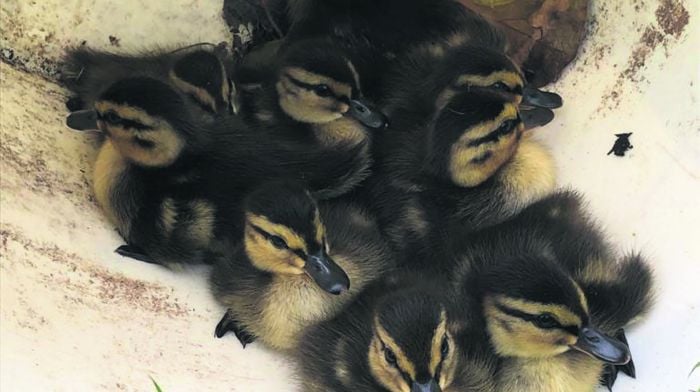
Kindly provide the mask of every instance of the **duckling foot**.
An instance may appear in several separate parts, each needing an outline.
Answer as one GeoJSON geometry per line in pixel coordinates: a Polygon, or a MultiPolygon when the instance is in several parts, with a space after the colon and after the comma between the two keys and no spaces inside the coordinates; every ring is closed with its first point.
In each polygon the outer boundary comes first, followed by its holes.
{"type": "MultiPolygon", "coordinates": [[[[625,374],[632,378],[636,378],[636,371],[633,359],[631,357],[630,360],[626,365],[617,366],[618,370],[622,371],[625,374]]],[[[615,338],[621,341],[630,348],[623,328],[621,328],[615,333],[615,338]]]]}
{"type": "Polygon", "coordinates": [[[238,339],[244,348],[249,344],[255,341],[256,337],[248,332],[238,324],[238,321],[236,321],[234,316],[229,309],[224,315],[217,325],[215,331],[215,336],[219,338],[223,337],[227,332],[232,331],[238,339]]]}
{"type": "Polygon", "coordinates": [[[122,245],[115,250],[116,253],[122,256],[132,258],[141,261],[153,264],[159,264],[148,256],[139,248],[128,245],[122,245]]]}
{"type": "MultiPolygon", "coordinates": [[[[605,365],[601,378],[600,384],[606,387],[611,392],[614,384],[620,371],[632,378],[636,378],[636,372],[634,363],[631,358],[628,363],[624,365],[610,365],[612,364],[605,365]]],[[[628,345],[624,330],[621,328],[616,332],[614,337],[627,345],[628,345]]]]}

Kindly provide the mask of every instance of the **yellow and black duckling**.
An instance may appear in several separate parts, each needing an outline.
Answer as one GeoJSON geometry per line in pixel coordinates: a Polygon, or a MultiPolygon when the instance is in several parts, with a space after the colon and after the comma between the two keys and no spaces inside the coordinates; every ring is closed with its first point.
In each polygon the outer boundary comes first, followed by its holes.
{"type": "Polygon", "coordinates": [[[332,184],[325,187],[325,192],[314,191],[315,195],[322,199],[338,196],[351,190],[369,175],[372,162],[371,145],[374,134],[385,127],[388,119],[363,97],[359,76],[349,58],[328,39],[310,39],[297,42],[284,49],[273,65],[274,71],[264,78],[259,87],[251,90],[242,82],[240,116],[258,132],[266,133],[291,151],[298,150],[298,161],[307,159],[308,151],[328,154],[327,160],[319,160],[319,169],[327,173],[324,177],[332,184]],[[338,170],[321,169],[329,163],[338,162],[338,170]]]}
{"type": "MultiPolygon", "coordinates": [[[[100,149],[94,168],[94,189],[97,201],[128,243],[116,250],[122,255],[160,264],[195,263],[203,260],[204,252],[210,247],[218,229],[217,222],[229,214],[225,184],[216,168],[218,162],[231,158],[232,151],[227,151],[224,135],[199,126],[197,122],[196,109],[182,92],[159,80],[145,77],[135,77],[118,81],[107,88],[94,102],[93,109],[74,112],[67,118],[67,124],[73,129],[101,131],[106,137],[100,149]]],[[[227,226],[222,232],[232,230],[227,226]]]]}
{"type": "Polygon", "coordinates": [[[235,116],[227,116],[202,124],[186,94],[166,83],[152,78],[138,77],[117,81],[96,99],[93,109],[74,112],[67,119],[68,126],[82,130],[100,130],[107,138],[102,146],[95,165],[94,183],[97,199],[129,245],[118,249],[119,254],[166,265],[202,262],[205,249],[222,242],[236,242],[240,237],[241,225],[239,202],[249,190],[262,182],[273,179],[295,179],[302,182],[312,191],[319,195],[336,194],[351,187],[345,181],[356,173],[354,162],[356,150],[346,150],[344,155],[333,149],[324,150],[301,144],[294,145],[260,129],[255,129],[235,116]]]}
{"type": "MultiPolygon", "coordinates": [[[[393,59],[416,45],[444,40],[459,31],[469,30],[470,35],[485,40],[489,40],[493,29],[482,19],[454,0],[361,0],[357,1],[341,0],[291,0],[288,5],[291,26],[286,41],[291,42],[302,38],[315,37],[331,37],[352,56],[362,76],[369,88],[373,88],[393,59]]],[[[367,94],[373,95],[368,88],[367,94]]]]}
{"type": "MultiPolygon", "coordinates": [[[[469,297],[482,305],[485,327],[493,348],[500,361],[497,378],[498,391],[593,391],[601,379],[611,388],[619,368],[634,377],[634,368],[622,328],[641,317],[651,306],[653,280],[649,265],[637,254],[627,255],[618,260],[603,235],[583,209],[580,198],[572,193],[562,191],[536,203],[511,220],[481,232],[467,234],[468,242],[455,237],[451,246],[458,261],[453,276],[460,286],[458,300],[469,297]],[[605,364],[610,372],[603,373],[605,364]]],[[[470,335],[468,342],[479,338],[470,335]]]]}
{"type": "Polygon", "coordinates": [[[216,299],[228,309],[216,328],[216,336],[220,337],[232,330],[244,347],[256,339],[275,349],[288,350],[296,346],[302,331],[309,326],[334,316],[370,282],[389,270],[394,264],[391,252],[382,239],[373,218],[358,206],[342,201],[318,202],[298,183],[284,181],[265,184],[248,195],[243,204],[245,223],[240,246],[232,252],[217,256],[211,275],[212,290],[216,299]]]}
{"type": "Polygon", "coordinates": [[[299,40],[280,49],[276,58],[267,58],[271,70],[260,75],[246,75],[246,70],[236,71],[236,78],[245,79],[241,84],[254,91],[251,98],[244,101],[242,112],[261,122],[292,129],[289,133],[302,133],[301,137],[308,137],[301,129],[311,130],[317,139],[362,139],[363,126],[375,129],[382,129],[387,121],[381,112],[372,108],[370,103],[363,96],[361,80],[354,64],[346,52],[340,49],[335,42],[324,38],[299,40]],[[247,86],[253,80],[258,81],[256,86],[247,86]]]}
{"type": "Polygon", "coordinates": [[[296,356],[303,390],[309,392],[373,392],[486,392],[495,391],[493,380],[495,364],[484,350],[488,344],[485,340],[473,342],[474,346],[464,350],[465,345],[456,340],[465,326],[461,319],[452,312],[440,283],[418,276],[402,275],[398,277],[388,277],[370,286],[338,316],[308,329],[302,338],[296,356]]]}
{"type": "Polygon", "coordinates": [[[160,49],[131,55],[127,54],[117,54],[94,50],[83,46],[68,50],[65,55],[62,79],[65,85],[75,95],[67,102],[68,110],[90,109],[105,89],[121,79],[135,77],[147,77],[160,80],[183,92],[203,110],[202,116],[216,114],[226,114],[232,111],[236,100],[236,90],[229,78],[231,57],[224,46],[203,43],[168,51],[160,49]]]}
{"type": "Polygon", "coordinates": [[[529,204],[549,194],[555,186],[555,167],[552,159],[545,147],[529,136],[525,126],[540,125],[552,118],[531,118],[537,122],[528,124],[521,111],[524,99],[525,80],[516,66],[499,51],[480,46],[460,45],[446,52],[437,64],[428,65],[432,55],[411,58],[402,68],[403,86],[399,86],[382,103],[392,119],[390,126],[379,140],[377,169],[367,187],[383,228],[395,247],[410,254],[421,251],[425,257],[453,230],[452,226],[476,230],[505,220],[529,204]]]}

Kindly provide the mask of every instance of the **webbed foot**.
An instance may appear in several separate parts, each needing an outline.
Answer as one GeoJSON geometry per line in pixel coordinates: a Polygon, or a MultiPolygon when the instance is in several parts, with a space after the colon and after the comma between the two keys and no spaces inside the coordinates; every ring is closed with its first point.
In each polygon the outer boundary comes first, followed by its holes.
{"type": "MultiPolygon", "coordinates": [[[[636,370],[632,358],[628,363],[624,365],[615,365],[609,364],[605,365],[603,372],[601,376],[600,384],[606,387],[611,392],[614,384],[620,371],[632,378],[636,378],[636,370]]],[[[629,346],[624,330],[621,328],[615,333],[614,337],[629,346]]]]}
{"type": "Polygon", "coordinates": [[[244,348],[249,344],[254,342],[256,339],[256,337],[248,332],[242,327],[239,324],[232,312],[229,309],[224,315],[217,325],[215,331],[215,336],[219,338],[223,337],[227,332],[232,331],[238,339],[244,348]]]}
{"type": "Polygon", "coordinates": [[[122,245],[115,250],[116,253],[122,256],[131,258],[148,263],[155,264],[159,264],[154,260],[150,257],[145,254],[140,248],[134,246],[128,245],[122,245]]]}

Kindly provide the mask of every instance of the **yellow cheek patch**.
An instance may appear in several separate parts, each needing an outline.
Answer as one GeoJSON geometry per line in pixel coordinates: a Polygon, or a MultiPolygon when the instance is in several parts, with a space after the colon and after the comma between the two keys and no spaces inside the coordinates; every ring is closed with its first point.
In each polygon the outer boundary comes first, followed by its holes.
{"type": "Polygon", "coordinates": [[[502,111],[495,119],[481,123],[465,131],[461,137],[453,144],[450,151],[449,170],[452,180],[458,185],[468,187],[476,186],[486,180],[509,159],[515,152],[520,138],[521,126],[519,126],[509,134],[500,136],[497,140],[482,143],[472,147],[470,144],[496,131],[502,122],[517,119],[518,113],[517,108],[514,104],[506,103],[502,111]]]}
{"type": "Polygon", "coordinates": [[[532,322],[504,313],[496,306],[497,300],[491,297],[487,297],[484,302],[484,310],[487,323],[487,328],[495,351],[502,356],[541,358],[558,355],[569,350],[569,346],[576,342],[577,337],[561,329],[542,329],[535,326],[532,322]]]}
{"type": "Polygon", "coordinates": [[[375,319],[375,329],[377,336],[383,344],[393,352],[397,360],[397,366],[409,375],[411,379],[416,379],[416,372],[414,364],[410,361],[401,348],[381,325],[377,317],[375,319]]]}
{"type": "Polygon", "coordinates": [[[352,92],[352,87],[348,84],[337,81],[329,77],[311,72],[298,67],[289,67],[283,70],[283,74],[287,74],[293,78],[303,83],[314,85],[327,84],[336,96],[345,96],[350,97],[352,92]]]}
{"type": "Polygon", "coordinates": [[[536,315],[547,312],[553,314],[562,326],[580,326],[582,322],[581,318],[566,307],[558,304],[545,304],[501,296],[496,296],[495,301],[503,306],[514,309],[518,311],[533,315],[536,315]]]}
{"type": "Polygon", "coordinates": [[[105,122],[99,121],[101,128],[107,128],[107,132],[114,145],[125,158],[139,165],[154,167],[163,167],[172,164],[179,156],[185,145],[184,139],[164,120],[150,115],[141,109],[126,105],[118,105],[114,103],[105,101],[100,101],[95,104],[97,111],[104,114],[111,111],[124,119],[140,123],[151,128],[146,131],[140,131],[105,122]],[[137,137],[145,141],[149,141],[154,144],[152,148],[145,148],[136,144],[133,139],[137,137]]]}
{"type": "Polygon", "coordinates": [[[246,219],[248,223],[256,226],[270,234],[278,236],[285,240],[290,249],[300,250],[306,253],[307,251],[307,245],[304,239],[292,230],[286,226],[274,223],[264,216],[247,213],[246,215],[246,219]]]}
{"type": "Polygon", "coordinates": [[[433,338],[431,344],[430,370],[432,375],[436,375],[437,368],[442,360],[442,355],[441,350],[443,339],[446,333],[446,313],[443,309],[440,316],[440,321],[437,327],[434,332],[433,338]]]}
{"type": "Polygon", "coordinates": [[[124,157],[139,165],[153,167],[164,167],[170,165],[176,161],[184,147],[184,142],[171,127],[161,123],[159,128],[154,128],[145,132],[138,132],[115,125],[107,125],[110,138],[115,146],[124,157]],[[135,143],[134,139],[138,133],[138,139],[153,142],[153,148],[145,148],[135,143]]]}
{"type": "Polygon", "coordinates": [[[325,236],[325,227],[322,222],[320,216],[320,211],[316,210],[314,218],[314,223],[316,235],[315,238],[318,244],[322,244],[325,236]]]}
{"type": "Polygon", "coordinates": [[[461,75],[456,81],[456,85],[461,86],[471,85],[472,86],[487,87],[499,82],[503,83],[512,89],[518,87],[522,88],[524,84],[522,78],[518,73],[510,71],[497,71],[485,76],[468,74],[461,75]]]}
{"type": "Polygon", "coordinates": [[[171,70],[169,76],[175,87],[184,93],[192,95],[201,105],[206,107],[213,112],[217,112],[216,98],[212,96],[209,92],[204,89],[191,84],[181,79],[171,70]]]}
{"type": "Polygon", "coordinates": [[[584,310],[588,315],[589,311],[587,300],[585,294],[577,282],[575,282],[572,278],[572,282],[577,291],[579,298],[580,304],[583,310],[584,310]]]}
{"type": "Polygon", "coordinates": [[[303,269],[305,262],[292,252],[282,249],[277,249],[261,234],[248,225],[245,229],[244,249],[251,263],[258,269],[278,274],[299,275],[304,273],[303,269]]]}
{"type": "Polygon", "coordinates": [[[127,105],[121,105],[107,101],[99,101],[95,103],[95,107],[98,112],[103,114],[107,112],[112,111],[122,118],[138,122],[146,126],[154,128],[158,127],[161,121],[140,108],[127,105]]]}

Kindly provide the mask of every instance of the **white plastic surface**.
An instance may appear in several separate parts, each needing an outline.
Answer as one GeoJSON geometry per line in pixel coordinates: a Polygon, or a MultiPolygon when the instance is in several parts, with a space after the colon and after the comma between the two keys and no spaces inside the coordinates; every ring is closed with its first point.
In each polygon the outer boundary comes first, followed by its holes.
{"type": "MultiPolygon", "coordinates": [[[[244,351],[233,337],[214,339],[213,329],[223,312],[209,296],[202,273],[177,273],[119,257],[112,252],[122,241],[102,216],[91,195],[90,175],[96,140],[65,128],[64,90],[34,73],[47,68],[44,59],[57,60],[63,47],[86,40],[90,46],[118,49],[109,38],[123,49],[231,39],[220,14],[221,2],[186,0],[158,1],[55,0],[33,1],[7,0],[1,1],[0,45],[5,56],[11,48],[31,72],[22,71],[5,63],[0,64],[0,374],[0,391],[42,391],[152,391],[151,375],[165,391],[296,391],[291,366],[285,359],[254,344],[244,351]]],[[[620,376],[615,391],[684,391],[700,388],[700,371],[689,378],[690,369],[700,360],[700,90],[700,2],[694,0],[593,1],[591,33],[580,56],[553,89],[566,99],[554,122],[538,132],[556,155],[561,184],[584,192],[593,211],[622,250],[641,249],[652,259],[658,280],[658,300],[651,315],[628,333],[637,368],[637,381],[620,376]],[[662,3],[684,7],[690,13],[689,24],[658,22],[656,12],[662,3]],[[632,132],[633,149],[623,158],[606,155],[619,132],[632,132]]]]}

